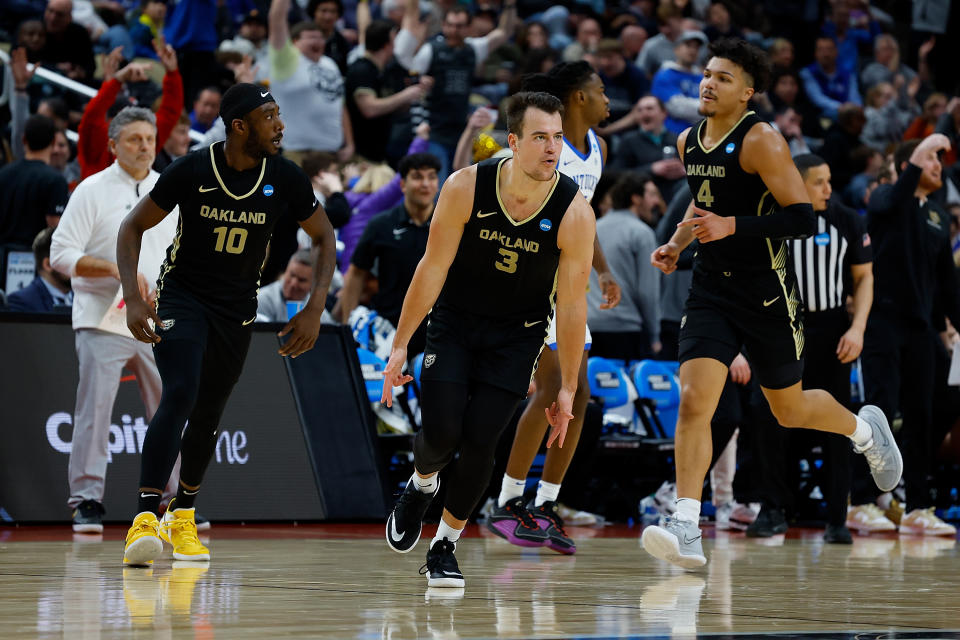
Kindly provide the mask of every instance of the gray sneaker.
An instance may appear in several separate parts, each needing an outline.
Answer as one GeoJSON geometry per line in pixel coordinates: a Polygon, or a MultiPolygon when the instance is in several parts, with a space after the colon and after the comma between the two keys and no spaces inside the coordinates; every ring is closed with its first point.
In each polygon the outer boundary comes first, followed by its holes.
{"type": "Polygon", "coordinates": [[[647,552],[655,557],[685,569],[690,569],[706,565],[706,559],[703,553],[701,533],[697,523],[678,519],[674,516],[664,516],[658,525],[649,526],[643,530],[641,541],[644,548],[647,552]]]}
{"type": "Polygon", "coordinates": [[[858,416],[871,425],[872,431],[872,437],[870,442],[862,448],[854,445],[855,450],[864,455],[869,465],[872,477],[880,490],[885,492],[892,491],[899,483],[903,469],[902,457],[891,431],[887,420],[884,414],[878,407],[871,405],[865,405],[859,411],[858,416]]]}

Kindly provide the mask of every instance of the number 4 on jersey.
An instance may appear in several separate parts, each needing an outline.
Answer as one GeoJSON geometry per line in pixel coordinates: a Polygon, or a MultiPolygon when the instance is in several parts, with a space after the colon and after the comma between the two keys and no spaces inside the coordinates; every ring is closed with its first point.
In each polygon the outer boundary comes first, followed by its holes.
{"type": "Polygon", "coordinates": [[[697,200],[703,203],[706,208],[711,208],[715,199],[711,193],[709,180],[704,180],[697,194],[697,200]]]}

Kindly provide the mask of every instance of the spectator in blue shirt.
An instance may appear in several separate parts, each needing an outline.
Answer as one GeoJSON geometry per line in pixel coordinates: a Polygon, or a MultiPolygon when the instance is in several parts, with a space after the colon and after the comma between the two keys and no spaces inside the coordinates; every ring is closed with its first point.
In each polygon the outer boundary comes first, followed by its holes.
{"type": "Polygon", "coordinates": [[[664,103],[668,116],[666,123],[666,128],[674,133],[680,133],[699,119],[698,111],[699,101],[699,85],[703,72],[695,63],[700,53],[700,47],[708,43],[706,37],[701,31],[686,31],[678,39],[674,48],[675,61],[664,63],[654,76],[651,93],[664,103]]]}
{"type": "Polygon", "coordinates": [[[815,61],[800,71],[807,97],[817,106],[823,116],[836,121],[838,108],[846,102],[862,106],[862,100],[858,90],[856,76],[849,71],[839,67],[837,63],[838,50],[833,38],[822,36],[817,39],[815,49],[815,61]]]}

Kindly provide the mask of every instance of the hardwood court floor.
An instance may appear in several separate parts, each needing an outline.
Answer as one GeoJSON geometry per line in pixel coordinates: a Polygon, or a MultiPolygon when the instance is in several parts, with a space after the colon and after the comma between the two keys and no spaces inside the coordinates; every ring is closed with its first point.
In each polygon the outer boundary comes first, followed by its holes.
{"type": "MultiPolygon", "coordinates": [[[[213,561],[208,565],[160,559],[152,569],[124,569],[121,564],[123,528],[109,526],[103,537],[73,536],[67,527],[0,527],[0,638],[271,638],[278,637],[390,639],[638,637],[689,638],[695,637],[840,638],[960,638],[960,555],[954,539],[856,538],[853,546],[824,545],[819,531],[799,530],[762,542],[704,528],[709,565],[699,572],[684,573],[653,560],[639,548],[639,528],[570,529],[579,544],[576,556],[561,556],[547,550],[521,550],[472,526],[459,545],[458,558],[467,581],[466,590],[428,589],[418,571],[427,547],[424,539],[411,554],[399,555],[386,548],[382,524],[371,525],[241,526],[215,525],[209,537],[213,561]]],[[[435,527],[427,526],[423,534],[429,539],[435,527]]]]}

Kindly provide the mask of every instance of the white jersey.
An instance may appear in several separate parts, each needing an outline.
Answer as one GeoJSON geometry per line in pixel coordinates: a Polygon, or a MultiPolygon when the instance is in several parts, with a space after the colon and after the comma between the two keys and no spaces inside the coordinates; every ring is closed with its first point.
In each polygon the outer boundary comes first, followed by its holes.
{"type": "Polygon", "coordinates": [[[602,154],[597,135],[593,130],[589,129],[587,135],[589,143],[589,153],[585,156],[564,137],[563,144],[558,165],[559,172],[573,179],[578,185],[581,193],[587,201],[591,201],[602,172],[603,166],[602,154]]]}

